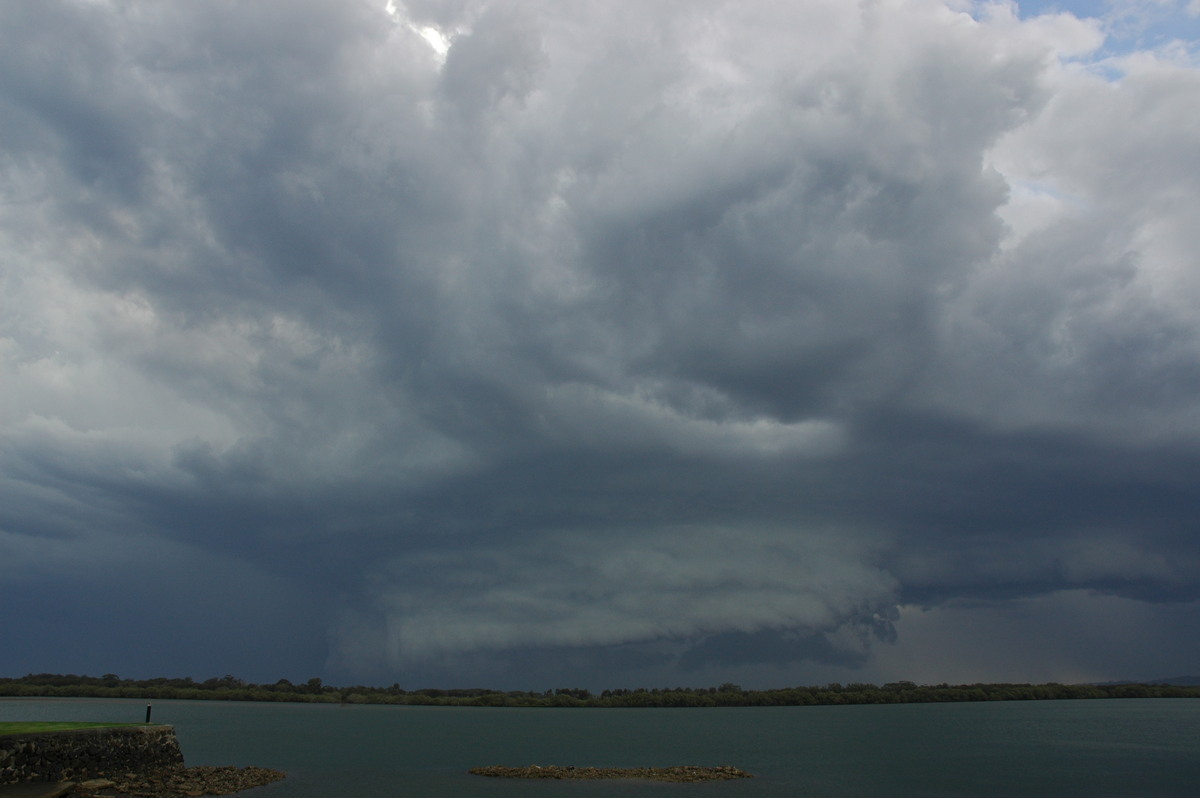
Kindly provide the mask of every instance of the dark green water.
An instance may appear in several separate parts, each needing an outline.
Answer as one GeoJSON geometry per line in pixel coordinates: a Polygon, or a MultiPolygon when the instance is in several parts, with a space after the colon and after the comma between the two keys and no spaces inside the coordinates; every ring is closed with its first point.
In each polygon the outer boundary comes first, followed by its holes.
{"type": "MultiPolygon", "coordinates": [[[[154,701],[154,721],[175,725],[188,765],[259,765],[288,771],[288,780],[247,794],[248,798],[321,798],[393,796],[686,796],[731,798],[751,796],[1200,796],[1200,699],[1133,699],[1127,700],[981,703],[976,704],[659,710],[481,709],[154,701]],[[605,766],[702,765],[731,764],[757,774],[754,780],[684,785],[634,782],[530,782],[487,779],[466,774],[468,767],[491,764],[568,764],[605,766]]],[[[0,699],[0,720],[142,720],[147,702],[88,699],[0,699]]]]}

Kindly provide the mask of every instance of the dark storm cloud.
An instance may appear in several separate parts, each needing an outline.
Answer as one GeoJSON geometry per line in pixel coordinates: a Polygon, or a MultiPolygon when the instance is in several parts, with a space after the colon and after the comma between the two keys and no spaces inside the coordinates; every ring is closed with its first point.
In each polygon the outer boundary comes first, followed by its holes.
{"type": "MultiPolygon", "coordinates": [[[[86,571],[45,614],[65,635],[186,620],[173,654],[141,658],[159,671],[236,671],[249,678],[443,679],[501,684],[579,680],[812,679],[876,662],[921,669],[886,678],[938,678],[937,659],[905,649],[905,626],[964,670],[981,658],[954,650],[953,632],[973,608],[1011,642],[1014,616],[1036,603],[1056,618],[1102,617],[1117,600],[1153,613],[1162,636],[1188,634],[1179,611],[1200,599],[1196,534],[1197,238],[1200,78],[1178,53],[1137,53],[1090,68],[1103,26],[1064,15],[1019,20],[1006,4],[912,2],[715,4],[381,3],[132,4],[62,0],[0,9],[3,285],[0,426],[0,586],[13,597],[32,581],[86,571]],[[114,594],[107,616],[69,609],[114,594]]],[[[117,671],[118,664],[66,665],[29,608],[4,634],[24,642],[5,668],[117,671]]],[[[1091,647],[1059,657],[1061,673],[1109,675],[1091,647]]],[[[96,661],[136,663],[136,645],[116,632],[96,661]]]]}

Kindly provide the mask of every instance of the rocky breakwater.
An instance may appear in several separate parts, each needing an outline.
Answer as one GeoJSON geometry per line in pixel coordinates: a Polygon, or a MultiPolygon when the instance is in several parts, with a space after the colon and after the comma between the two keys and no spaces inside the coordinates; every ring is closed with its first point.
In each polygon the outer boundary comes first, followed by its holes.
{"type": "Polygon", "coordinates": [[[121,726],[0,736],[0,785],[30,781],[79,781],[106,775],[113,772],[159,770],[183,765],[183,756],[173,727],[164,725],[121,726]]]}
{"type": "Polygon", "coordinates": [[[186,767],[173,727],[159,725],[115,727],[19,734],[0,736],[0,785],[27,782],[55,782],[70,790],[74,798],[190,798],[225,795],[263,785],[285,778],[284,772],[260,767],[206,766],[186,767]]]}

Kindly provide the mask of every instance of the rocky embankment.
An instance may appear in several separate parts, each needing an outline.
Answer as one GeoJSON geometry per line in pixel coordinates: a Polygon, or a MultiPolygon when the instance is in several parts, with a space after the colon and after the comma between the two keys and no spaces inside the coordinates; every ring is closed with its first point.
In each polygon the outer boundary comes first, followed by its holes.
{"type": "Polygon", "coordinates": [[[258,767],[207,766],[189,767],[178,766],[139,773],[116,774],[75,784],[72,794],[78,798],[173,798],[193,798],[226,795],[271,783],[286,778],[282,771],[258,767]]]}
{"type": "Polygon", "coordinates": [[[166,725],[128,725],[21,734],[0,735],[0,785],[32,781],[49,782],[76,782],[105,776],[110,773],[143,772],[183,766],[184,761],[173,727],[166,725]]]}
{"type": "Polygon", "coordinates": [[[523,767],[493,766],[472,768],[470,772],[477,775],[501,778],[536,779],[643,779],[676,782],[694,782],[751,778],[753,775],[732,766],[701,767],[697,766],[682,766],[639,768],[608,768],[565,766],[545,766],[532,765],[523,767]]]}

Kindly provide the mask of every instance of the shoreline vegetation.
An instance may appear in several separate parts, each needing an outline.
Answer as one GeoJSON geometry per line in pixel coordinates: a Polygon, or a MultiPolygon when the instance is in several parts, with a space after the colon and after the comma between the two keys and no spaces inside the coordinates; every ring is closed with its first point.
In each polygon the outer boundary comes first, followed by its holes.
{"type": "Polygon", "coordinates": [[[561,688],[543,691],[501,691],[481,688],[405,690],[398,683],[387,687],[362,686],[334,687],[316,678],[298,684],[282,679],[272,684],[253,684],[229,675],[197,682],[190,678],[123,679],[111,673],[98,677],[50,674],[31,674],[18,678],[0,678],[0,697],[38,698],[45,697],[110,698],[413,705],[432,706],[615,708],[660,707],[737,707],[1087,699],[1152,698],[1200,698],[1200,686],[1132,683],[1090,685],[985,683],[962,685],[920,685],[906,681],[880,685],[856,683],[760,690],[747,690],[730,683],[708,688],[646,688],[605,690],[598,694],[579,688],[561,688]]]}

